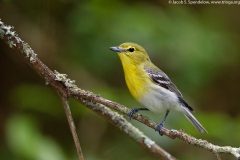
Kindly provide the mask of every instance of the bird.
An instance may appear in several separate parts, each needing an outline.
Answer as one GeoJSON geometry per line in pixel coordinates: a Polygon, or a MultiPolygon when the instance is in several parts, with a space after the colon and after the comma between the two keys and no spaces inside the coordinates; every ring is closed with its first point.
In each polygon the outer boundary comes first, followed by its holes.
{"type": "Polygon", "coordinates": [[[207,131],[201,124],[193,115],[193,108],[184,100],[182,95],[175,85],[166,74],[155,65],[151,61],[148,54],[143,47],[135,43],[129,42],[120,44],[119,46],[110,47],[110,50],[117,52],[123,67],[125,80],[128,88],[133,97],[141,104],[145,107],[143,108],[134,108],[129,112],[130,120],[134,114],[141,110],[151,111],[157,113],[166,112],[164,118],[160,123],[156,125],[155,130],[159,132],[160,135],[163,135],[161,131],[168,115],[171,110],[179,111],[184,114],[187,119],[192,123],[199,132],[203,133],[203,132],[207,133],[207,131]]]}

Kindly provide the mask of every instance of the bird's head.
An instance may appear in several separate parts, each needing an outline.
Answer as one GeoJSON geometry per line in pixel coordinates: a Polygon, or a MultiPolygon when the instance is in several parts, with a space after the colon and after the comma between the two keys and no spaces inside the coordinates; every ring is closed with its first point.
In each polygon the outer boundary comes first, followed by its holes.
{"type": "Polygon", "coordinates": [[[123,43],[120,45],[116,47],[111,47],[110,49],[113,51],[117,52],[122,62],[130,62],[134,64],[140,64],[147,61],[150,61],[149,57],[147,53],[144,48],[139,45],[135,43],[134,43],[126,42],[128,43],[123,43]]]}

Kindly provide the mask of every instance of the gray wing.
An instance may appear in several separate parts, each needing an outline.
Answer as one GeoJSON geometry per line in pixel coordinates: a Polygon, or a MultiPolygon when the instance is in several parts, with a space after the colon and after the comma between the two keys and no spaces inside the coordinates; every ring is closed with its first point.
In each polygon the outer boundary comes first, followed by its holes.
{"type": "Polygon", "coordinates": [[[148,74],[156,84],[170,91],[175,93],[176,94],[178,98],[180,103],[184,105],[183,106],[187,107],[190,111],[193,111],[193,109],[185,102],[181,93],[177,88],[172,82],[168,76],[163,72],[157,71],[159,70],[145,69],[148,74]]]}
{"type": "Polygon", "coordinates": [[[155,83],[164,88],[170,91],[175,93],[178,97],[182,97],[182,95],[175,85],[172,82],[168,76],[163,72],[161,72],[157,70],[145,69],[148,74],[152,79],[155,83]]]}

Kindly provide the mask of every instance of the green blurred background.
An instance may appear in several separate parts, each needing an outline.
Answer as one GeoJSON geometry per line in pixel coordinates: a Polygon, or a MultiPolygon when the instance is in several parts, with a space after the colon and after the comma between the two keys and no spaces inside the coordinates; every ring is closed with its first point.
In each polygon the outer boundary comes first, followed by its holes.
{"type": "MultiPolygon", "coordinates": [[[[14,26],[19,36],[31,46],[43,62],[53,70],[68,74],[70,78],[76,80],[76,84],[83,89],[89,90],[106,98],[123,104],[131,108],[141,106],[131,96],[125,85],[122,68],[117,54],[109,50],[110,46],[115,46],[127,41],[139,43],[147,50],[153,62],[165,71],[182,92],[185,98],[195,109],[195,115],[208,131],[210,134],[200,134],[195,129],[181,113],[170,112],[165,128],[183,129],[188,133],[198,138],[206,139],[215,144],[220,145],[240,146],[240,109],[239,105],[240,75],[240,23],[239,18],[240,6],[234,5],[170,5],[167,1],[163,2],[155,0],[148,1],[102,0],[79,1],[75,0],[57,0],[53,1],[43,0],[1,0],[0,5],[0,17],[6,24],[14,26]]],[[[0,41],[0,50],[1,54],[0,63],[0,159],[23,160],[54,160],[77,159],[77,155],[61,102],[55,91],[44,83],[42,79],[26,65],[21,57],[17,56],[4,44],[0,41]]],[[[105,120],[74,101],[70,102],[85,159],[89,160],[156,159],[151,154],[147,152],[105,120]]],[[[139,128],[166,150],[179,159],[190,160],[214,159],[214,155],[203,149],[188,145],[181,141],[159,136],[157,132],[133,120],[132,123],[139,128]]],[[[158,114],[142,112],[157,122],[162,120],[164,114],[158,114]]],[[[222,159],[234,159],[229,155],[224,155],[222,159]]]]}

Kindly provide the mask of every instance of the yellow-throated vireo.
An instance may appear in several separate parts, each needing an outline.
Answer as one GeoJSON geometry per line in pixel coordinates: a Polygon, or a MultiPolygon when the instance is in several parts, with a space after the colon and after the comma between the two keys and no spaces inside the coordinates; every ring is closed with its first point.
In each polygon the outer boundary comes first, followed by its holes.
{"type": "Polygon", "coordinates": [[[125,80],[130,92],[136,100],[147,108],[135,108],[130,111],[130,118],[136,113],[140,110],[148,110],[159,113],[160,112],[166,111],[164,118],[161,123],[156,126],[156,130],[161,134],[161,130],[168,115],[170,110],[174,110],[182,112],[186,117],[196,128],[200,132],[207,132],[206,130],[192,114],[193,110],[186,102],[180,92],[165,73],[152,63],[147,53],[144,48],[139,45],[135,43],[124,43],[119,46],[109,48],[113,51],[117,52],[122,64],[125,76],[125,80]]]}

